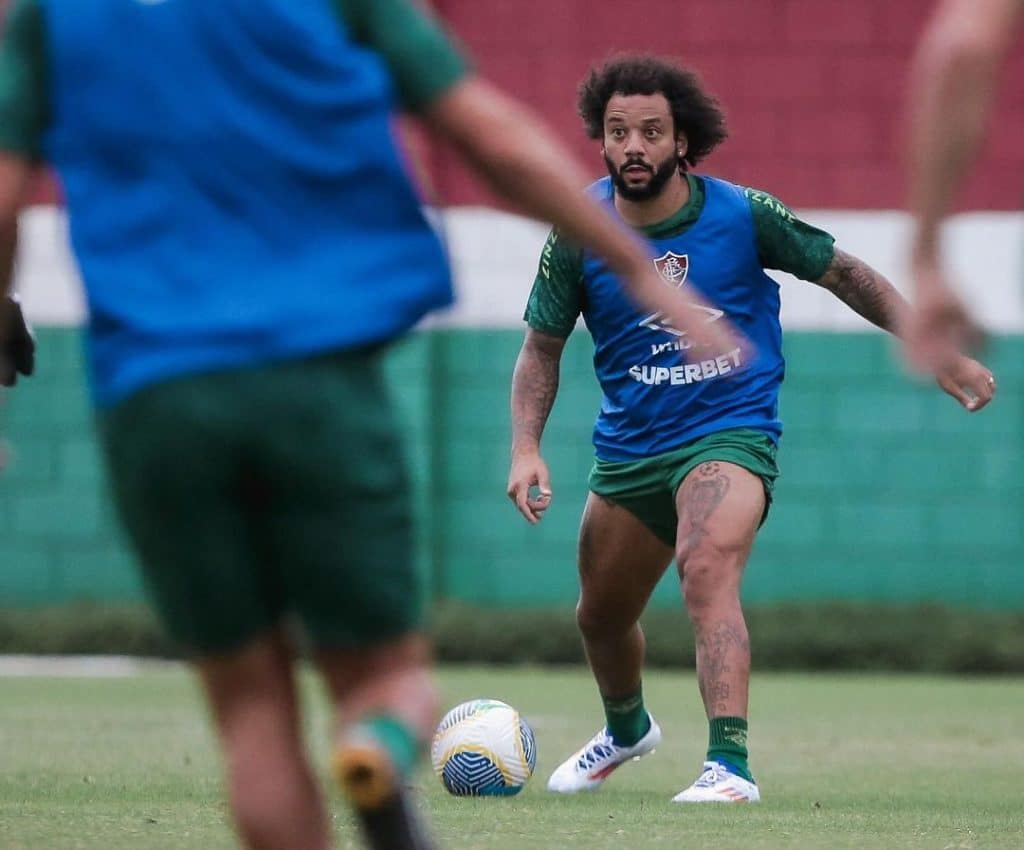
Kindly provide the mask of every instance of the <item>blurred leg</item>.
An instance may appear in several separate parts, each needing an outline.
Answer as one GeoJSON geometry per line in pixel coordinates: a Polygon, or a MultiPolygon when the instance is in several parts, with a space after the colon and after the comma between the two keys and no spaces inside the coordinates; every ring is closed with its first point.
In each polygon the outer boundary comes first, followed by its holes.
{"type": "Polygon", "coordinates": [[[429,647],[423,635],[413,634],[364,649],[319,650],[315,656],[334,705],[336,720],[334,770],[341,789],[353,805],[370,846],[382,850],[426,850],[434,846],[415,813],[403,784],[436,728],[439,702],[429,669],[429,647]]]}
{"type": "Polygon", "coordinates": [[[231,811],[239,833],[248,850],[325,850],[332,846],[323,802],[303,748],[291,654],[285,638],[277,631],[251,642],[238,651],[202,658],[195,663],[205,691],[223,750],[231,811]]]}

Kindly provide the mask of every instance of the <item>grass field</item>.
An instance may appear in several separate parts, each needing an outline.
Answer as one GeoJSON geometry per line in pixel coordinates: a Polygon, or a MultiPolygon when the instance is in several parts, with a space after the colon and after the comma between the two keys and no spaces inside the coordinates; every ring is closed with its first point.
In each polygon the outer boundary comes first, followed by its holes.
{"type": "MultiPolygon", "coordinates": [[[[707,734],[691,676],[651,673],[646,684],[648,700],[664,730],[666,740],[654,755],[615,774],[599,794],[564,799],[547,794],[543,788],[547,773],[600,725],[598,705],[586,671],[447,669],[441,678],[448,705],[477,695],[513,702],[536,727],[539,750],[538,774],[519,798],[466,801],[449,797],[426,771],[417,778],[437,831],[449,850],[706,848],[756,850],[771,848],[936,848],[940,850],[1024,847],[1024,680],[765,674],[754,679],[752,694],[752,763],[765,799],[759,806],[687,807],[669,805],[669,797],[696,777],[707,734]]],[[[173,668],[125,678],[0,678],[0,849],[5,850],[215,850],[234,847],[219,796],[216,754],[194,688],[183,672],[173,668]]],[[[310,681],[311,737],[321,766],[328,728],[322,700],[310,681]]],[[[336,806],[339,846],[356,848],[347,816],[336,806]]]]}

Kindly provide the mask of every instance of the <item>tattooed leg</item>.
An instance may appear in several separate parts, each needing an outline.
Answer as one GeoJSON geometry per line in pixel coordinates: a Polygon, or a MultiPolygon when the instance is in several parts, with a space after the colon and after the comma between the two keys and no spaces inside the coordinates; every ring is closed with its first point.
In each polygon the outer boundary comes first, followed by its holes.
{"type": "Polygon", "coordinates": [[[725,462],[709,461],[698,466],[687,476],[676,495],[678,517],[676,557],[686,606],[695,632],[697,676],[701,694],[708,717],[746,717],[750,663],[750,645],[739,597],[741,578],[764,507],[764,492],[760,479],[738,466],[725,462]]]}

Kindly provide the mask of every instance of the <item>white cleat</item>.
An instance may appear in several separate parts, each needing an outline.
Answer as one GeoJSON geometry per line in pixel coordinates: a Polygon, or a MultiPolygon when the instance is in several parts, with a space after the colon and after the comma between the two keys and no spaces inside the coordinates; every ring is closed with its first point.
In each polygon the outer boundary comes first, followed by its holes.
{"type": "Polygon", "coordinates": [[[672,798],[672,802],[685,803],[719,802],[724,803],[752,803],[761,800],[757,784],[733,773],[727,764],[719,762],[704,762],[702,774],[692,785],[672,798]]]}
{"type": "Polygon", "coordinates": [[[547,783],[548,790],[556,793],[569,794],[597,789],[614,770],[627,761],[634,760],[654,751],[661,739],[661,730],[653,717],[648,714],[651,725],[647,733],[633,746],[621,747],[614,744],[606,729],[599,731],[587,745],[564,762],[553,773],[547,783]]]}

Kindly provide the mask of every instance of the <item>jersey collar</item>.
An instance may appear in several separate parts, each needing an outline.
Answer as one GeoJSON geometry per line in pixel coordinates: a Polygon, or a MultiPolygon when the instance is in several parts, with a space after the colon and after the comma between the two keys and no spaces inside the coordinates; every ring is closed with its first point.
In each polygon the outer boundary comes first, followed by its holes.
{"type": "Polygon", "coordinates": [[[705,194],[702,180],[687,172],[685,177],[689,185],[690,195],[687,202],[668,218],[654,224],[642,226],[636,229],[650,238],[665,238],[678,235],[686,230],[696,222],[702,212],[705,201],[705,194]]]}

